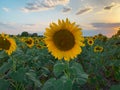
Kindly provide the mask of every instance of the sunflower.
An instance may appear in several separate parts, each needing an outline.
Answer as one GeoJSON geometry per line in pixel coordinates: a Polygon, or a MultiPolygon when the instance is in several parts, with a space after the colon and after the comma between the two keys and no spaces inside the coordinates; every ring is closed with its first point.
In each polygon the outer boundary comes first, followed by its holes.
{"type": "Polygon", "coordinates": [[[81,28],[79,28],[77,24],[76,26],[74,21],[72,24],[67,18],[66,21],[62,20],[58,20],[58,24],[55,23],[51,23],[49,28],[46,28],[46,32],[44,33],[45,37],[45,39],[44,40],[48,48],[49,52],[51,52],[51,53],[54,57],[59,59],[60,61],[63,57],[65,59],[63,60],[69,61],[69,60],[74,58],[79,54],[83,51],[82,50],[80,46],[84,46],[84,42],[83,44],[84,39],[82,35],[81,28]]]}
{"type": "Polygon", "coordinates": [[[34,42],[35,44],[39,44],[39,39],[38,38],[34,38],[34,42]]]}
{"type": "Polygon", "coordinates": [[[96,34],[94,37],[93,35],[93,40],[96,40],[98,36],[96,34]]]}
{"type": "Polygon", "coordinates": [[[28,47],[31,48],[34,46],[34,41],[31,37],[29,38],[25,41],[28,47]]]}
{"type": "Polygon", "coordinates": [[[103,47],[99,46],[95,46],[94,48],[94,52],[102,52],[103,51],[103,47]]]}
{"type": "Polygon", "coordinates": [[[24,37],[22,37],[18,39],[22,42],[25,42],[26,40],[26,38],[24,37]]]}
{"type": "Polygon", "coordinates": [[[90,37],[87,41],[88,45],[92,46],[94,44],[94,40],[91,38],[90,37]]]}
{"type": "Polygon", "coordinates": [[[9,55],[11,55],[14,50],[15,52],[16,48],[16,44],[15,40],[11,38],[7,35],[6,36],[3,32],[0,36],[0,50],[5,50],[5,52],[9,55]]]}
{"type": "Polygon", "coordinates": [[[38,49],[42,49],[46,47],[45,46],[38,44],[36,44],[36,46],[38,49]]]}

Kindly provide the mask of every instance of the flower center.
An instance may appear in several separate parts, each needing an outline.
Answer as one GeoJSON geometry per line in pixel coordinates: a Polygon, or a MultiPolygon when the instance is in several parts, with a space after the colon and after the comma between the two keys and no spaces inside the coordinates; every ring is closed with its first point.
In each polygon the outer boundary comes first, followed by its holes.
{"type": "Polygon", "coordinates": [[[32,40],[27,40],[26,43],[30,45],[31,43],[32,45],[32,40]]]}
{"type": "Polygon", "coordinates": [[[71,50],[69,49],[73,48],[74,44],[75,44],[75,40],[73,35],[70,31],[66,30],[60,30],[54,34],[53,37],[53,41],[56,47],[61,50],[64,51],[71,50]]]}
{"type": "Polygon", "coordinates": [[[0,37],[0,48],[7,50],[9,49],[11,44],[10,43],[7,39],[5,39],[2,37],[0,37]]]}
{"type": "Polygon", "coordinates": [[[101,48],[99,47],[97,47],[96,50],[101,50],[101,48]]]}
{"type": "Polygon", "coordinates": [[[92,44],[92,41],[89,41],[90,44],[92,44]]]}

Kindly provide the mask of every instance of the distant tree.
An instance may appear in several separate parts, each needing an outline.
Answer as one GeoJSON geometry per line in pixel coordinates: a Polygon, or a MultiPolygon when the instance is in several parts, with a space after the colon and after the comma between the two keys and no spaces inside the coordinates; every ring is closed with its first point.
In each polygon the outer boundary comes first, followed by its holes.
{"type": "Polygon", "coordinates": [[[20,37],[22,35],[18,34],[17,37],[20,37]]]}
{"type": "Polygon", "coordinates": [[[37,33],[34,33],[30,36],[35,37],[39,36],[38,35],[37,33]]]}
{"type": "Polygon", "coordinates": [[[21,36],[26,37],[30,36],[29,35],[29,33],[25,31],[21,33],[21,36]]]}

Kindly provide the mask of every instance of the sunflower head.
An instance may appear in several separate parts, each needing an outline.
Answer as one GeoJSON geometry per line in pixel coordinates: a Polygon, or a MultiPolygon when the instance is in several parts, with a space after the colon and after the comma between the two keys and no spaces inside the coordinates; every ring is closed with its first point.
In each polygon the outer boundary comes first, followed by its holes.
{"type": "Polygon", "coordinates": [[[35,44],[39,44],[39,39],[37,38],[35,38],[34,41],[35,44]]]}
{"type": "Polygon", "coordinates": [[[51,23],[49,28],[46,28],[46,32],[44,33],[45,37],[45,39],[44,40],[48,48],[49,52],[51,52],[51,54],[60,60],[63,58],[68,61],[71,59],[75,58],[76,56],[82,52],[81,47],[82,46],[84,46],[84,42],[83,44],[84,39],[82,35],[81,28],[80,29],[78,25],[75,25],[75,22],[71,23],[67,18],[66,21],[62,20],[58,20],[58,24],[54,23],[51,23]]]}
{"type": "Polygon", "coordinates": [[[95,46],[94,48],[94,52],[102,52],[103,51],[103,47],[99,46],[95,46]]]}
{"type": "Polygon", "coordinates": [[[6,36],[3,32],[0,36],[0,50],[5,50],[6,53],[8,53],[8,55],[11,55],[13,51],[17,50],[16,49],[16,45],[15,40],[11,38],[7,35],[6,36]]]}
{"type": "Polygon", "coordinates": [[[98,36],[96,34],[94,37],[93,35],[93,40],[96,40],[98,36]]]}
{"type": "Polygon", "coordinates": [[[88,45],[92,46],[94,44],[94,40],[91,38],[90,37],[87,41],[88,45]]]}
{"type": "Polygon", "coordinates": [[[34,41],[31,37],[29,38],[25,41],[25,42],[29,48],[32,48],[34,45],[34,41]]]}
{"type": "Polygon", "coordinates": [[[25,42],[26,40],[26,38],[24,37],[22,37],[18,39],[22,42],[25,42]]]}
{"type": "Polygon", "coordinates": [[[42,49],[46,47],[45,46],[38,44],[36,44],[36,46],[38,49],[42,49]]]}

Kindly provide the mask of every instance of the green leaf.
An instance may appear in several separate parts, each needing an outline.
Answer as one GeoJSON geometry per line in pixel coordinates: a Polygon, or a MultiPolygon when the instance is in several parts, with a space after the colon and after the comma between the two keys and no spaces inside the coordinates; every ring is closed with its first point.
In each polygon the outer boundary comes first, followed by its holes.
{"type": "Polygon", "coordinates": [[[110,88],[110,90],[120,90],[120,85],[112,85],[110,88]]]}
{"type": "Polygon", "coordinates": [[[54,88],[54,84],[56,81],[56,79],[54,78],[50,78],[52,79],[47,80],[42,89],[43,90],[56,90],[54,88]]]}
{"type": "Polygon", "coordinates": [[[59,79],[54,82],[54,86],[55,90],[63,90],[64,84],[62,80],[63,79],[59,79]]]}
{"type": "Polygon", "coordinates": [[[72,80],[68,79],[65,79],[61,78],[59,79],[54,82],[54,86],[55,90],[72,90],[72,80]]]}
{"type": "Polygon", "coordinates": [[[84,72],[82,65],[76,62],[73,62],[71,68],[73,68],[78,72],[76,73],[84,72]]]}
{"type": "Polygon", "coordinates": [[[45,67],[42,67],[42,72],[47,75],[48,74],[50,73],[49,69],[45,67]]]}
{"type": "Polygon", "coordinates": [[[114,75],[116,80],[120,81],[120,71],[113,73],[116,75],[114,75]]]}
{"type": "Polygon", "coordinates": [[[53,71],[56,77],[59,77],[67,67],[65,63],[64,63],[58,62],[60,63],[56,63],[54,66],[54,67],[53,71]]]}
{"type": "Polygon", "coordinates": [[[68,79],[62,83],[64,83],[63,87],[64,85],[63,90],[72,90],[72,80],[68,79]]]}
{"type": "Polygon", "coordinates": [[[84,71],[81,65],[82,64],[76,63],[78,62],[73,62],[71,68],[70,66],[71,71],[70,69],[71,73],[70,71],[72,78],[72,79],[76,79],[74,80],[81,85],[86,83],[88,78],[88,76],[84,71]]]}
{"type": "Polygon", "coordinates": [[[54,78],[52,78],[48,80],[44,85],[42,89],[43,90],[72,90],[72,80],[68,79],[61,78],[57,80],[54,78]]]}
{"type": "Polygon", "coordinates": [[[0,79],[0,90],[8,90],[10,84],[9,83],[9,82],[3,79],[0,79]]]}
{"type": "Polygon", "coordinates": [[[5,52],[6,51],[0,51],[0,59],[1,59],[8,56],[5,52]]]}
{"type": "Polygon", "coordinates": [[[37,79],[35,72],[30,72],[26,73],[27,77],[34,82],[35,86],[40,87],[41,86],[41,82],[37,79]]]}
{"type": "Polygon", "coordinates": [[[10,60],[9,62],[5,62],[0,68],[0,73],[3,74],[11,68],[12,64],[12,62],[10,60]]]}
{"type": "Polygon", "coordinates": [[[18,82],[24,82],[25,78],[26,78],[25,73],[26,73],[26,69],[25,68],[21,68],[15,72],[12,72],[10,75],[10,77],[14,80],[18,82]]]}

